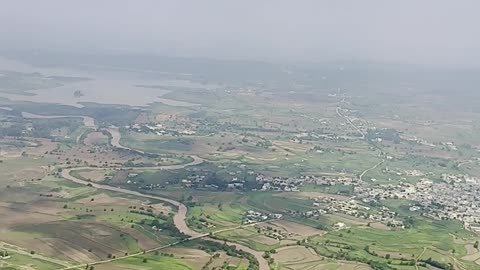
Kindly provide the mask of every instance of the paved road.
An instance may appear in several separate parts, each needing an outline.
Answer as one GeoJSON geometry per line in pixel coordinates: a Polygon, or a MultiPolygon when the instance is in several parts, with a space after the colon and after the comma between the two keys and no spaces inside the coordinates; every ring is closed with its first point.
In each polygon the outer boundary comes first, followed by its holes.
{"type": "Polygon", "coordinates": [[[342,114],[340,111],[342,109],[341,107],[337,107],[336,110],[337,115],[346,120],[354,129],[358,131],[359,134],[361,134],[363,140],[364,139],[366,138],[366,134],[359,128],[354,124],[348,116],[342,114]]]}

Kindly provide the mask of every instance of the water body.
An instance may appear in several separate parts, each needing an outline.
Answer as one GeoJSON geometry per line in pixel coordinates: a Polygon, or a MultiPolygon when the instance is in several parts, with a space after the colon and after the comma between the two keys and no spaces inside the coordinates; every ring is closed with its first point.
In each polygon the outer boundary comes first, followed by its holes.
{"type": "Polygon", "coordinates": [[[174,87],[197,88],[205,88],[215,86],[213,85],[204,85],[186,80],[157,80],[145,79],[138,73],[127,71],[103,70],[80,71],[68,69],[56,69],[35,67],[0,57],[0,70],[6,70],[29,73],[38,72],[45,76],[65,76],[89,78],[92,80],[66,83],[59,87],[26,91],[34,95],[26,95],[0,92],[0,98],[5,98],[15,101],[25,101],[41,103],[53,103],[73,106],[78,107],[83,107],[82,102],[90,102],[102,104],[111,104],[135,106],[147,106],[152,103],[159,102],[172,106],[194,106],[198,104],[164,98],[162,96],[170,92],[168,86],[174,87]],[[168,89],[138,87],[135,85],[162,85],[168,89]],[[74,92],[78,90],[82,92],[84,96],[74,97],[74,92]]]}
{"type": "Polygon", "coordinates": [[[158,81],[152,82],[124,80],[118,79],[93,79],[93,80],[68,83],[63,86],[52,88],[27,91],[33,94],[28,96],[19,94],[3,93],[0,92],[0,97],[7,98],[13,101],[26,101],[42,103],[54,103],[68,105],[78,107],[83,107],[82,102],[90,102],[104,104],[113,104],[135,106],[147,106],[152,103],[159,102],[172,106],[194,106],[198,104],[162,98],[162,96],[170,92],[169,90],[138,87],[135,84],[144,83],[153,83],[169,86],[194,87],[187,81],[158,81]],[[74,97],[74,92],[78,90],[84,95],[79,97],[74,97]]]}
{"type": "Polygon", "coordinates": [[[95,122],[95,120],[91,117],[87,116],[61,115],[40,115],[26,112],[22,112],[22,117],[28,119],[49,119],[68,118],[81,118],[83,119],[83,123],[87,128],[91,128],[96,129],[95,122]]]}

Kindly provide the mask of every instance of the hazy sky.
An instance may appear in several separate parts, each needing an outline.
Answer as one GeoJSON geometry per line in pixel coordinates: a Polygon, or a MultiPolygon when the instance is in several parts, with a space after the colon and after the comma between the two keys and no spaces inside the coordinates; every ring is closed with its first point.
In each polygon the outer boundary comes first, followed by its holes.
{"type": "Polygon", "coordinates": [[[175,0],[85,0],[79,1],[57,0],[1,0],[0,5],[0,49],[35,49],[101,51],[123,51],[152,52],[164,55],[193,56],[238,59],[254,59],[296,61],[367,60],[405,62],[431,64],[480,65],[480,1],[476,0],[313,0],[193,0],[189,1],[175,0]]]}

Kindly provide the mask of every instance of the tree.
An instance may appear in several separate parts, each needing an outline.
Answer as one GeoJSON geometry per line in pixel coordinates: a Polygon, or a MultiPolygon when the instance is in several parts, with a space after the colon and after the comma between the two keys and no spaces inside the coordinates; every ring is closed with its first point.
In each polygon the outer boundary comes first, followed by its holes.
{"type": "Polygon", "coordinates": [[[147,258],[143,258],[142,262],[145,263],[149,262],[148,261],[147,258]]]}

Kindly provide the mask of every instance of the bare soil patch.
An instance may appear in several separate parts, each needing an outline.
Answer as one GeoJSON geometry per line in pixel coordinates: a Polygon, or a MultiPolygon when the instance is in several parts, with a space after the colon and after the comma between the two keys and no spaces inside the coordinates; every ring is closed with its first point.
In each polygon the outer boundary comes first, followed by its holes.
{"type": "Polygon", "coordinates": [[[478,249],[474,248],[473,244],[468,244],[464,246],[467,252],[467,255],[461,258],[464,260],[469,261],[475,261],[480,260],[480,252],[478,249]]]}
{"type": "Polygon", "coordinates": [[[85,179],[88,179],[95,182],[100,182],[105,180],[105,175],[111,174],[112,170],[80,170],[78,171],[77,171],[80,176],[85,179]]]}
{"type": "Polygon", "coordinates": [[[108,136],[105,135],[101,132],[91,132],[85,137],[84,142],[85,145],[90,146],[99,145],[105,142],[106,139],[108,143],[108,136]]]}
{"type": "Polygon", "coordinates": [[[290,264],[293,263],[298,263],[302,262],[302,263],[319,260],[322,258],[313,252],[305,247],[301,246],[291,246],[289,247],[285,247],[277,249],[277,253],[272,255],[275,261],[283,264],[286,263],[290,264]]]}
{"type": "Polygon", "coordinates": [[[268,223],[280,228],[281,229],[291,234],[304,237],[322,234],[326,233],[325,232],[321,230],[304,225],[284,220],[280,220],[268,223]]]}

